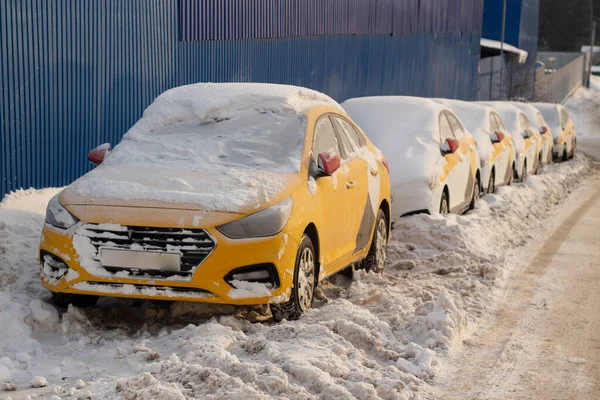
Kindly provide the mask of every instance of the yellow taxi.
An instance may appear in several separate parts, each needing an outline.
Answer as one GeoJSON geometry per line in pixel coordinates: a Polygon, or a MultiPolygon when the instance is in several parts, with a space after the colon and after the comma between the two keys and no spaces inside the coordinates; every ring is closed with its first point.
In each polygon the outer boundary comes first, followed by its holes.
{"type": "Polygon", "coordinates": [[[561,104],[545,103],[534,103],[534,105],[542,114],[552,132],[552,136],[554,141],[553,152],[553,157],[555,161],[565,161],[574,157],[576,150],[576,145],[577,141],[576,136],[575,126],[566,109],[561,104]]]}
{"type": "Polygon", "coordinates": [[[378,272],[384,269],[390,226],[390,191],[387,161],[337,103],[321,93],[299,87],[263,84],[196,84],[173,89],[161,94],[115,148],[105,144],[90,152],[89,159],[100,165],[53,198],[48,205],[39,251],[42,285],[52,292],[57,305],[93,306],[100,296],[221,303],[242,305],[269,304],[275,320],[297,318],[312,306],[316,286],[323,279],[350,265],[378,272]]]}

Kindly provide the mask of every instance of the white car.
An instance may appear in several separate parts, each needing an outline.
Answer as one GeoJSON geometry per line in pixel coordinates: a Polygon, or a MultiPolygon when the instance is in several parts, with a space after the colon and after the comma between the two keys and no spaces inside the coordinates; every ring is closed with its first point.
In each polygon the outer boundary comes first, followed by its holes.
{"type": "Polygon", "coordinates": [[[529,120],[537,129],[541,137],[541,145],[542,165],[546,165],[552,162],[553,156],[553,134],[541,111],[529,103],[514,102],[510,103],[524,112],[529,120]]]}
{"type": "Polygon", "coordinates": [[[576,150],[576,133],[574,124],[567,111],[562,105],[549,103],[534,103],[533,105],[540,110],[552,131],[553,141],[554,139],[553,154],[555,161],[565,161],[573,157],[576,150]]]}
{"type": "Polygon", "coordinates": [[[515,178],[522,182],[529,175],[538,173],[541,165],[541,156],[540,152],[541,142],[539,133],[534,128],[523,111],[507,102],[480,102],[479,104],[491,106],[500,116],[504,125],[513,138],[513,142],[516,162],[515,165],[515,178]]]}
{"type": "Polygon", "coordinates": [[[370,97],[350,99],[342,104],[347,113],[363,130],[375,145],[384,151],[389,164],[392,199],[392,219],[418,213],[461,213],[473,207],[480,194],[481,183],[480,160],[474,139],[451,110],[447,107],[429,99],[397,96],[399,97],[370,97]]]}
{"type": "Polygon", "coordinates": [[[447,106],[458,116],[467,129],[474,137],[476,141],[480,158],[481,166],[482,189],[484,193],[493,193],[496,187],[510,185],[513,179],[515,164],[512,136],[507,131],[498,113],[492,107],[458,100],[440,99],[435,99],[435,101],[447,106]]]}

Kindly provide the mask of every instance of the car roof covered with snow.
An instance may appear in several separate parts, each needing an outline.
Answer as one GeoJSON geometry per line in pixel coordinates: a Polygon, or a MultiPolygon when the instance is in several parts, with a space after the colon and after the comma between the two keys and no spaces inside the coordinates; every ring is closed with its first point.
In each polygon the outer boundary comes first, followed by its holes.
{"type": "Polygon", "coordinates": [[[314,106],[325,105],[342,110],[341,106],[327,95],[310,89],[288,85],[257,83],[198,83],[178,87],[168,90],[158,96],[150,106],[145,110],[141,119],[128,131],[126,135],[144,134],[178,123],[199,124],[233,118],[239,118],[244,115],[260,113],[270,113],[286,115],[294,114],[301,115],[314,106]]]}
{"type": "Polygon", "coordinates": [[[396,185],[415,180],[428,184],[434,179],[437,172],[445,163],[440,151],[439,114],[449,108],[430,99],[399,96],[381,96],[377,97],[354,98],[343,102],[342,106],[350,117],[360,126],[370,139],[372,143],[388,155],[388,161],[390,168],[390,177],[392,185],[396,185]]]}
{"type": "Polygon", "coordinates": [[[533,103],[532,105],[540,111],[544,117],[544,118],[553,132],[553,135],[558,135],[562,131],[561,127],[560,114],[561,110],[565,108],[561,104],[548,103],[533,103]]]}
{"type": "Polygon", "coordinates": [[[523,111],[531,123],[533,125],[541,128],[538,117],[541,116],[544,121],[545,119],[540,110],[529,103],[515,102],[510,103],[523,111]]]}
{"type": "Polygon", "coordinates": [[[521,135],[522,127],[520,126],[519,115],[526,115],[522,110],[516,107],[509,102],[496,101],[498,102],[479,102],[478,104],[486,105],[491,107],[499,114],[502,119],[502,121],[509,132],[514,136],[518,134],[521,135]]]}

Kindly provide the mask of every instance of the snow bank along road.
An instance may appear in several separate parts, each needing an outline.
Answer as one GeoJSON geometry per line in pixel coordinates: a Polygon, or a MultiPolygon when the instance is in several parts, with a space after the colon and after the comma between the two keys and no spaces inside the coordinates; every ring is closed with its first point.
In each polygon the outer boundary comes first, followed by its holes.
{"type": "Polygon", "coordinates": [[[417,399],[437,396],[436,375],[444,375],[456,349],[460,348],[493,306],[511,276],[520,276],[571,191],[594,176],[586,159],[579,155],[574,161],[545,167],[541,174],[482,198],[475,210],[464,216],[413,216],[397,222],[389,250],[389,264],[384,275],[357,273],[352,281],[339,275],[320,287],[317,306],[298,321],[272,324],[261,308],[235,308],[183,303],[169,304],[102,298],[97,308],[58,310],[46,302],[50,297],[39,284],[36,252],[46,203],[58,189],[20,191],[7,196],[0,205],[0,381],[16,385],[18,391],[0,392],[0,397],[23,398],[31,395],[66,398],[123,398],[134,399],[225,398],[231,399],[294,398],[352,398],[417,399]],[[31,389],[32,378],[41,376],[49,382],[46,387],[31,389]]]}
{"type": "Polygon", "coordinates": [[[525,271],[512,279],[502,300],[493,313],[487,315],[471,338],[464,341],[464,346],[450,356],[448,369],[436,382],[443,399],[596,399],[600,397],[600,319],[597,307],[600,301],[600,177],[596,175],[573,195],[574,198],[556,219],[556,227],[525,271]]]}

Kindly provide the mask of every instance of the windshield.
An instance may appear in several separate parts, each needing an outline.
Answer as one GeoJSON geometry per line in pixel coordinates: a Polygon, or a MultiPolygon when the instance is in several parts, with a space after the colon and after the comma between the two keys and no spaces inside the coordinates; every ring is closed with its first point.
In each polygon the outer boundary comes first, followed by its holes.
{"type": "Polygon", "coordinates": [[[181,168],[190,170],[217,172],[229,169],[235,169],[282,173],[291,173],[299,170],[305,135],[305,117],[296,115],[283,115],[271,113],[259,113],[238,118],[213,121],[208,123],[195,125],[188,123],[175,124],[144,134],[127,134],[105,160],[105,164],[114,166],[147,164],[157,167],[181,168]]]}

